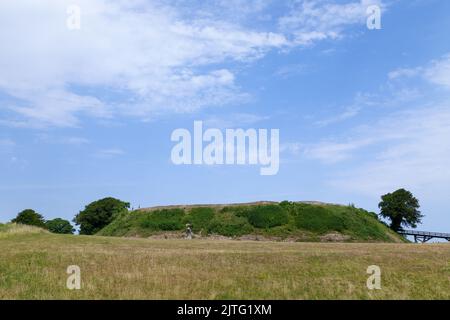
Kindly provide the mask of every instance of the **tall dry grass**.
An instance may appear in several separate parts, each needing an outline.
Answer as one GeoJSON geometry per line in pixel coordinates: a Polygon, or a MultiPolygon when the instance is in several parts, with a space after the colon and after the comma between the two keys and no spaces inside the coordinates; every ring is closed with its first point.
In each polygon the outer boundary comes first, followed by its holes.
{"type": "Polygon", "coordinates": [[[291,243],[208,240],[158,240],[41,234],[17,234],[0,239],[0,298],[5,299],[450,299],[450,246],[446,244],[365,244],[343,243],[291,243]],[[78,265],[81,269],[82,289],[70,291],[66,287],[66,270],[69,265],[78,265]],[[366,272],[368,265],[379,265],[382,271],[382,290],[367,290],[366,281],[369,276],[366,272]]]}
{"type": "Polygon", "coordinates": [[[0,227],[0,238],[4,238],[9,236],[23,234],[38,234],[49,233],[48,231],[38,227],[20,224],[13,223],[9,223],[7,224],[1,224],[0,227]]]}

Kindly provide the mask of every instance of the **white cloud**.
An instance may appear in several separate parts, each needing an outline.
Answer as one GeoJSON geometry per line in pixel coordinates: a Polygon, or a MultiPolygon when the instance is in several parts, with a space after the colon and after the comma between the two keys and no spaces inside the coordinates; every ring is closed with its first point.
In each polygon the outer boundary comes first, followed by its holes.
{"type": "Polygon", "coordinates": [[[399,68],[388,73],[388,78],[392,80],[395,79],[415,76],[420,72],[421,68],[399,68]]]}
{"type": "Polygon", "coordinates": [[[353,191],[371,194],[378,194],[402,186],[407,186],[412,188],[433,190],[441,192],[449,189],[450,171],[447,166],[450,162],[450,113],[450,101],[439,106],[398,113],[397,115],[381,120],[369,128],[365,133],[368,139],[372,139],[372,147],[379,148],[379,151],[371,150],[372,159],[353,169],[345,171],[332,181],[332,185],[353,191]]]}
{"type": "Polygon", "coordinates": [[[371,0],[363,0],[341,4],[333,3],[329,3],[319,0],[300,0],[295,2],[294,6],[289,14],[281,18],[279,22],[281,29],[292,34],[297,44],[304,45],[308,45],[318,40],[333,39],[342,37],[344,29],[351,25],[359,24],[362,25],[366,23],[367,17],[366,10],[371,5],[378,5],[383,8],[381,1],[371,0]]]}
{"type": "Polygon", "coordinates": [[[287,78],[305,73],[308,69],[306,65],[302,64],[291,64],[289,65],[285,65],[278,68],[274,74],[276,76],[283,78],[287,78]]]}
{"type": "Polygon", "coordinates": [[[45,1],[20,0],[0,2],[0,38],[3,43],[10,43],[0,51],[0,90],[18,99],[17,103],[8,105],[8,109],[13,110],[24,118],[45,125],[76,126],[80,114],[107,118],[116,112],[140,115],[161,112],[189,112],[206,106],[226,103],[241,97],[232,70],[210,66],[229,60],[246,61],[258,58],[270,49],[281,47],[287,43],[283,35],[267,32],[252,31],[219,19],[184,20],[174,7],[169,7],[155,1],[129,1],[81,0],[77,2],[81,9],[81,30],[69,30],[66,26],[66,10],[71,1],[45,1]],[[121,103],[110,103],[119,99],[121,103]]]}
{"type": "Polygon", "coordinates": [[[42,133],[37,135],[37,142],[41,143],[56,144],[69,145],[78,146],[88,144],[91,142],[87,139],[82,137],[70,136],[54,136],[44,133],[42,133]]]}
{"type": "Polygon", "coordinates": [[[370,138],[349,138],[348,141],[340,142],[334,141],[322,142],[316,145],[311,146],[305,146],[303,153],[306,157],[319,160],[325,163],[329,163],[330,164],[335,163],[351,158],[353,153],[363,147],[370,145],[374,141],[370,138]]]}
{"type": "MultiPolygon", "coordinates": [[[[369,195],[385,193],[401,186],[436,194],[449,193],[450,170],[447,169],[450,162],[450,103],[449,90],[436,95],[435,88],[448,88],[450,55],[423,66],[399,69],[389,73],[389,79],[396,82],[389,82],[389,87],[392,91],[366,96],[367,101],[376,101],[378,105],[386,106],[384,115],[353,128],[347,129],[343,137],[304,146],[303,155],[327,164],[335,164],[340,161],[339,171],[332,173],[331,184],[340,189],[369,195]],[[421,82],[405,82],[406,78],[410,80],[425,79],[430,83],[425,85],[421,82]],[[347,164],[347,169],[341,169],[347,164]]],[[[327,167],[331,170],[337,167],[327,167]]]]}
{"type": "Polygon", "coordinates": [[[269,119],[269,117],[260,115],[245,113],[234,113],[234,114],[219,116],[213,116],[208,118],[203,122],[206,127],[215,128],[225,129],[230,128],[238,128],[247,127],[255,124],[262,121],[269,119]]]}
{"type": "MultiPolygon", "coordinates": [[[[81,9],[81,30],[70,30],[66,27],[67,9],[74,2],[67,0],[52,1],[17,0],[0,2],[0,40],[5,44],[0,51],[0,92],[17,99],[1,107],[13,112],[16,116],[1,120],[1,124],[16,126],[80,126],[80,116],[110,118],[120,115],[136,116],[146,120],[163,113],[196,111],[202,108],[245,101],[249,98],[237,84],[235,71],[230,68],[228,62],[246,63],[262,57],[270,50],[287,48],[341,35],[343,27],[360,21],[366,1],[349,3],[345,5],[329,4],[319,1],[299,2],[288,16],[280,18],[280,28],[267,26],[268,31],[248,23],[266,15],[270,0],[232,1],[217,0],[212,4],[185,2],[174,0],[128,0],[80,0],[76,2],[81,9]],[[294,42],[288,40],[295,33],[294,42]]],[[[279,17],[269,17],[275,22],[279,17]]]]}
{"type": "Polygon", "coordinates": [[[316,124],[321,127],[347,120],[348,119],[352,118],[359,114],[359,113],[362,108],[361,106],[356,105],[352,105],[348,107],[343,111],[343,112],[334,116],[316,121],[316,124]]]}
{"type": "Polygon", "coordinates": [[[432,62],[432,64],[425,70],[424,75],[427,80],[435,84],[446,87],[446,88],[450,89],[450,54],[446,54],[443,58],[432,62]]]}
{"type": "Polygon", "coordinates": [[[280,146],[280,152],[285,153],[289,153],[293,155],[298,155],[302,149],[302,145],[300,143],[296,142],[285,142],[287,143],[282,143],[280,146]]]}
{"type": "Polygon", "coordinates": [[[450,89],[450,54],[446,54],[441,58],[433,61],[425,66],[423,66],[412,68],[401,68],[391,71],[388,75],[389,79],[393,80],[396,79],[403,80],[406,78],[413,78],[420,77],[426,80],[431,83],[445,88],[450,89]]]}

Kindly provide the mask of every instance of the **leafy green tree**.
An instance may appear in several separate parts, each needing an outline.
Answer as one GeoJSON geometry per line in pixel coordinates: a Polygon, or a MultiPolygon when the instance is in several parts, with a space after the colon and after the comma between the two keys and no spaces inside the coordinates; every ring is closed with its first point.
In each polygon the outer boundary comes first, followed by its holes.
{"type": "Polygon", "coordinates": [[[420,205],[418,199],[415,198],[411,192],[404,189],[400,189],[394,192],[386,194],[381,197],[381,201],[378,205],[380,209],[380,216],[388,219],[391,221],[390,228],[396,231],[402,230],[402,226],[416,228],[417,224],[421,223],[423,216],[419,210],[420,205]]]}
{"type": "Polygon", "coordinates": [[[44,228],[46,228],[44,217],[38,213],[31,209],[27,209],[22,211],[21,211],[11,222],[19,224],[30,225],[39,227],[44,228]]]}
{"type": "Polygon", "coordinates": [[[126,212],[130,205],[129,203],[110,197],[95,201],[86,206],[84,210],[78,213],[73,220],[75,224],[80,226],[80,234],[89,235],[95,234],[108,224],[113,221],[116,216],[123,212],[126,212]]]}
{"type": "Polygon", "coordinates": [[[46,226],[49,231],[53,233],[62,234],[73,234],[75,230],[69,221],[59,218],[55,218],[55,219],[47,221],[46,226]]]}

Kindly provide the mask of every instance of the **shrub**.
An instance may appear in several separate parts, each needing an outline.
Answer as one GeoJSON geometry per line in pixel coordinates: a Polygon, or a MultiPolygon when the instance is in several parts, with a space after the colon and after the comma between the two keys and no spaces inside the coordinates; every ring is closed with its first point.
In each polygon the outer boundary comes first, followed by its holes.
{"type": "Polygon", "coordinates": [[[344,218],[343,220],[342,217],[323,207],[314,205],[299,205],[296,210],[295,223],[298,228],[316,232],[339,231],[343,231],[345,228],[344,218]]]}
{"type": "Polygon", "coordinates": [[[185,218],[185,223],[188,223],[192,225],[194,232],[197,232],[201,230],[206,230],[210,222],[214,217],[215,214],[213,209],[212,208],[200,207],[196,207],[198,208],[193,208],[185,218]]]}
{"type": "Polygon", "coordinates": [[[226,236],[238,236],[250,233],[252,232],[252,226],[248,223],[247,219],[243,217],[239,217],[229,212],[220,213],[213,218],[210,222],[208,226],[208,233],[214,233],[226,236]]]}
{"type": "Polygon", "coordinates": [[[184,212],[182,209],[163,209],[146,213],[141,217],[140,222],[140,227],[153,230],[161,230],[166,231],[179,230],[184,228],[183,222],[184,212]]]}
{"type": "Polygon", "coordinates": [[[248,220],[253,227],[262,228],[269,228],[286,224],[288,221],[288,216],[285,210],[281,207],[277,205],[267,205],[263,206],[258,206],[251,209],[248,214],[248,220]]]}
{"type": "Polygon", "coordinates": [[[280,203],[279,205],[283,207],[288,207],[292,205],[292,202],[285,200],[281,202],[280,203]]]}
{"type": "Polygon", "coordinates": [[[228,206],[230,207],[225,207],[220,211],[223,213],[231,213],[239,217],[247,217],[249,210],[249,206],[228,206]]]}

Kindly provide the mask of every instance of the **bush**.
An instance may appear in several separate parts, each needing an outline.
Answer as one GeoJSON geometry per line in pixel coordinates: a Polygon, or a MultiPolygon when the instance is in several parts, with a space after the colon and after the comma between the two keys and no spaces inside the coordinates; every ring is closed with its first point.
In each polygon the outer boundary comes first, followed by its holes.
{"type": "Polygon", "coordinates": [[[283,207],[288,207],[292,205],[292,202],[285,200],[281,202],[280,203],[279,205],[283,207]]]}
{"type": "Polygon", "coordinates": [[[45,223],[48,230],[53,233],[60,234],[73,234],[75,230],[69,221],[59,218],[55,218],[57,219],[50,220],[45,223]]]}
{"type": "Polygon", "coordinates": [[[18,213],[17,217],[12,220],[11,221],[11,222],[19,224],[30,225],[39,227],[44,228],[46,228],[44,217],[38,213],[31,209],[26,209],[19,213],[18,213]]]}
{"type": "Polygon", "coordinates": [[[247,206],[230,206],[222,208],[220,212],[223,213],[231,213],[239,217],[246,217],[248,216],[249,208],[251,207],[247,206]]]}
{"type": "Polygon", "coordinates": [[[73,221],[80,226],[80,234],[89,235],[95,234],[110,223],[119,215],[124,212],[127,212],[130,204],[114,198],[106,198],[93,202],[86,206],[85,209],[75,216],[73,221]]]}
{"type": "Polygon", "coordinates": [[[282,225],[288,223],[288,216],[285,210],[281,207],[277,205],[267,205],[263,206],[258,206],[250,209],[248,213],[248,220],[253,227],[262,228],[269,228],[282,225]]]}
{"type": "Polygon", "coordinates": [[[339,232],[343,231],[345,228],[344,218],[343,220],[342,217],[323,207],[314,205],[299,205],[296,210],[295,223],[298,228],[311,231],[318,232],[338,231],[339,232]]]}
{"type": "Polygon", "coordinates": [[[193,208],[185,218],[185,223],[187,223],[191,224],[194,232],[197,232],[201,230],[206,230],[209,224],[214,217],[215,213],[213,209],[212,208],[200,207],[196,207],[198,208],[193,208]]]}
{"type": "Polygon", "coordinates": [[[163,209],[149,212],[144,214],[144,216],[140,218],[140,227],[147,229],[156,230],[170,231],[175,230],[180,230],[184,228],[183,220],[184,216],[184,211],[181,209],[163,209]]]}
{"type": "Polygon", "coordinates": [[[208,232],[232,237],[252,233],[252,227],[248,222],[246,218],[242,217],[235,216],[234,214],[226,212],[227,213],[219,213],[216,217],[212,219],[208,227],[208,232]]]}

